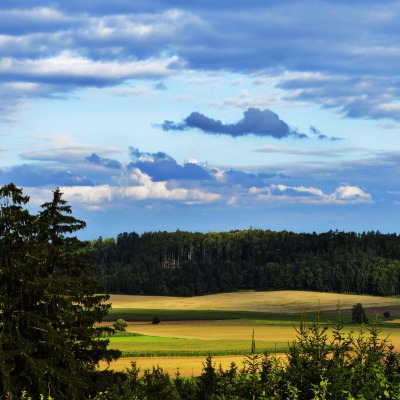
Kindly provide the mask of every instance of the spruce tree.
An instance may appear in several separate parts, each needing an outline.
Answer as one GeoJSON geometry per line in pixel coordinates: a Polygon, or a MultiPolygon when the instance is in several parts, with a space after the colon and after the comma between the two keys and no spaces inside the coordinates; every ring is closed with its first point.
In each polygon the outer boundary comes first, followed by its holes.
{"type": "Polygon", "coordinates": [[[106,302],[108,296],[96,294],[101,292],[92,265],[83,251],[86,244],[72,234],[85,227],[85,223],[73,217],[70,207],[63,198],[59,189],[54,191],[52,201],[45,203],[37,215],[31,215],[25,207],[30,198],[23,196],[22,190],[11,184],[0,189],[0,285],[0,386],[1,394],[19,394],[25,389],[30,396],[50,395],[57,399],[86,399],[93,390],[92,384],[99,373],[95,368],[100,360],[111,361],[119,356],[119,351],[107,349],[108,341],[102,337],[111,329],[96,325],[107,313],[109,306],[106,302]]]}
{"type": "Polygon", "coordinates": [[[360,303],[355,304],[357,305],[353,305],[352,310],[352,321],[358,324],[368,324],[368,318],[367,318],[365,310],[362,304],[360,303]]]}

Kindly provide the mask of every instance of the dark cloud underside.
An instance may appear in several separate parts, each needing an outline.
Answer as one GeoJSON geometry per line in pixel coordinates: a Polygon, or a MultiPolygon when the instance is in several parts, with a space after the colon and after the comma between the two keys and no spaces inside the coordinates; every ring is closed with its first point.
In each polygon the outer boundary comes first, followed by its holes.
{"type": "Polygon", "coordinates": [[[211,178],[207,171],[199,165],[191,163],[186,163],[180,166],[174,159],[164,152],[152,153],[141,152],[136,148],[130,146],[130,154],[132,161],[128,166],[130,169],[137,168],[151,177],[155,181],[180,180],[207,180],[211,178]]]}
{"type": "Polygon", "coordinates": [[[236,137],[248,135],[265,136],[273,137],[279,139],[291,136],[295,136],[300,138],[304,138],[308,136],[291,129],[285,122],[281,120],[277,114],[268,109],[262,110],[255,108],[250,108],[244,112],[244,117],[236,123],[232,124],[225,124],[220,121],[208,117],[198,112],[193,112],[181,122],[177,123],[170,121],[165,121],[161,126],[164,131],[176,130],[180,131],[192,129],[197,129],[207,134],[226,135],[236,137]]]}

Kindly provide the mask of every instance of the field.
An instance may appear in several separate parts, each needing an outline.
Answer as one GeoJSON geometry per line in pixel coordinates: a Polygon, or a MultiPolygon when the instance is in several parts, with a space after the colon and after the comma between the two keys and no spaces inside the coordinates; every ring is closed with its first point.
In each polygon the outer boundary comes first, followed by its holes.
{"type": "Polygon", "coordinates": [[[400,351],[400,299],[327,293],[284,291],[274,292],[243,292],[186,298],[147,296],[112,295],[110,300],[113,306],[104,324],[110,324],[118,318],[122,318],[129,322],[126,333],[118,334],[110,338],[110,347],[119,348],[123,354],[121,359],[109,366],[116,370],[125,370],[133,360],[143,369],[158,365],[169,372],[173,376],[178,367],[182,376],[199,375],[206,356],[212,354],[217,365],[221,363],[226,368],[233,361],[240,366],[245,354],[250,354],[253,330],[256,344],[256,351],[260,353],[268,352],[283,354],[296,335],[295,327],[299,322],[299,313],[301,308],[307,310],[307,320],[313,320],[317,309],[321,311],[323,321],[336,322],[336,309],[339,301],[347,331],[358,329],[350,319],[352,305],[361,302],[366,309],[368,317],[372,320],[375,316],[379,319],[383,338],[388,335],[397,350],[400,351]],[[390,311],[391,320],[382,319],[383,311],[390,311]],[[152,318],[157,315],[161,320],[161,324],[151,324],[152,318]]]}
{"type": "Polygon", "coordinates": [[[338,300],[344,309],[349,309],[359,301],[366,307],[400,306],[400,298],[365,296],[348,294],[324,293],[301,291],[277,291],[265,292],[243,291],[234,293],[225,293],[212,295],[182,298],[178,297],[142,296],[112,295],[110,301],[113,305],[113,309],[133,309],[131,308],[151,310],[157,309],[168,310],[197,310],[202,311],[206,310],[249,311],[279,313],[298,313],[301,307],[307,310],[315,310],[319,304],[321,310],[335,310],[338,300]]]}

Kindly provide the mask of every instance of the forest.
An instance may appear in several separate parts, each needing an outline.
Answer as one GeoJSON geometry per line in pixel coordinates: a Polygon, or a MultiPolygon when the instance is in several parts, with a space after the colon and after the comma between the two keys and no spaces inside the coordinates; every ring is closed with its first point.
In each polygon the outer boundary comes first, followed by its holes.
{"type": "Polygon", "coordinates": [[[98,267],[101,281],[108,293],[186,296],[202,295],[240,290],[305,290],[378,295],[385,296],[399,295],[400,257],[400,237],[396,234],[384,234],[377,231],[360,233],[333,231],[322,233],[296,233],[285,231],[280,232],[256,229],[204,233],[179,231],[173,232],[120,233],[116,238],[99,238],[90,242],[89,250],[94,264],[98,267]]]}

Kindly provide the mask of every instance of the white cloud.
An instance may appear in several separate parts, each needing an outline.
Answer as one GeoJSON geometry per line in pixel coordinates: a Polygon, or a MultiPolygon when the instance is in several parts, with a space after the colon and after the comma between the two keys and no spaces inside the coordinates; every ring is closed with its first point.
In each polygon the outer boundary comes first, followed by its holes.
{"type": "Polygon", "coordinates": [[[33,7],[35,8],[27,9],[29,8],[19,9],[3,10],[1,15],[5,18],[28,18],[32,20],[38,20],[42,22],[46,20],[53,22],[56,20],[64,20],[68,18],[65,15],[56,10],[52,8],[44,7],[33,7]]]}
{"type": "Polygon", "coordinates": [[[265,188],[259,188],[253,187],[249,189],[249,194],[260,200],[279,203],[293,204],[297,203],[314,204],[335,204],[340,205],[366,203],[373,203],[372,196],[356,186],[341,186],[335,189],[334,193],[325,193],[321,190],[313,187],[295,186],[288,186],[281,184],[277,185],[273,185],[265,188]]]}
{"type": "MultiPolygon", "coordinates": [[[[129,177],[130,181],[118,186],[114,186],[107,184],[92,186],[61,186],[60,189],[64,195],[64,199],[75,206],[79,205],[84,208],[91,210],[97,210],[123,207],[133,201],[170,201],[185,204],[208,204],[220,200],[222,195],[204,191],[200,189],[189,189],[178,187],[169,187],[168,182],[153,182],[150,176],[141,172],[139,169],[134,169],[129,177]]],[[[26,192],[31,196],[33,204],[41,204],[51,197],[51,190],[44,188],[26,188],[26,192]]]]}
{"type": "Polygon", "coordinates": [[[100,40],[109,39],[114,41],[123,39],[136,40],[140,41],[170,38],[174,38],[180,31],[190,26],[201,25],[201,20],[193,14],[177,9],[172,9],[159,13],[145,13],[133,15],[131,14],[122,15],[122,14],[90,18],[87,22],[89,27],[81,30],[80,34],[91,40],[95,39],[100,40]]]}
{"type": "MultiPolygon", "coordinates": [[[[176,67],[181,62],[177,56],[172,56],[158,59],[152,58],[146,60],[124,61],[95,61],[85,57],[66,51],[58,55],[46,58],[27,60],[21,60],[9,57],[0,60],[0,73],[17,77],[18,75],[28,81],[34,78],[41,78],[45,82],[50,78],[68,76],[70,81],[77,77],[86,77],[91,80],[96,79],[107,81],[115,81],[138,77],[154,77],[170,75],[172,66],[176,67]]],[[[61,80],[58,84],[62,84],[61,80]]]]}
{"type": "Polygon", "coordinates": [[[372,199],[371,195],[365,192],[361,189],[356,186],[339,186],[335,191],[332,197],[339,202],[348,203],[371,203],[372,199]]]}

